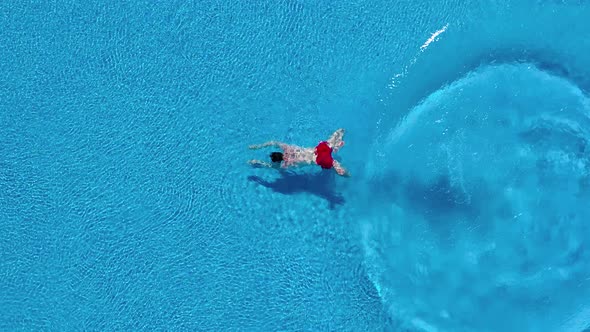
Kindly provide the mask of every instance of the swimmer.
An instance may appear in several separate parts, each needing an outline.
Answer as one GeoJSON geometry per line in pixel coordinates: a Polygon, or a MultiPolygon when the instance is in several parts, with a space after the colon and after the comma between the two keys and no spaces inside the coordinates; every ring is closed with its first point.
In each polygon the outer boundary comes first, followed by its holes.
{"type": "Polygon", "coordinates": [[[255,166],[260,166],[274,168],[288,168],[293,166],[317,164],[324,169],[334,169],[336,173],[342,176],[350,176],[349,172],[336,160],[333,159],[331,153],[336,152],[344,145],[343,137],[344,133],[344,129],[337,129],[330,137],[327,141],[322,141],[315,147],[310,147],[306,148],[275,141],[271,141],[261,144],[248,146],[251,149],[258,149],[266,147],[279,147],[283,152],[272,152],[270,155],[271,163],[258,160],[250,160],[249,163],[255,166]]]}

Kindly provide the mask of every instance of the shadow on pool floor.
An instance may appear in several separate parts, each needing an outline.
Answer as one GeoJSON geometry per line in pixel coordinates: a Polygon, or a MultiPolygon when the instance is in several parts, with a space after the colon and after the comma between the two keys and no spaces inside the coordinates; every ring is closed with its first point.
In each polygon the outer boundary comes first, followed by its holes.
{"type": "Polygon", "coordinates": [[[249,176],[248,180],[252,181],[271,189],[278,193],[289,195],[301,193],[308,193],[324,199],[329,202],[329,209],[334,209],[337,205],[341,205],[345,203],[344,197],[339,193],[334,191],[335,181],[335,173],[328,171],[322,171],[312,174],[300,174],[282,170],[279,172],[281,176],[273,181],[269,181],[257,176],[249,176]]]}

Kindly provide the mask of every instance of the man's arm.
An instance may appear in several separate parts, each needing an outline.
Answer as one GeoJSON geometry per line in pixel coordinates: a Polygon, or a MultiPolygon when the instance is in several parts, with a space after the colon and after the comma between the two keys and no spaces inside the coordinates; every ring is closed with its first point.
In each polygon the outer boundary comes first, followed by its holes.
{"type": "Polygon", "coordinates": [[[281,147],[285,144],[277,141],[269,141],[261,144],[250,145],[249,148],[250,149],[258,149],[271,146],[281,147]]]}
{"type": "Polygon", "coordinates": [[[260,167],[265,167],[274,168],[272,164],[263,161],[257,160],[249,160],[248,163],[253,166],[260,167]]]}
{"type": "Polygon", "coordinates": [[[342,166],[337,160],[334,160],[333,163],[333,167],[337,173],[338,174],[341,176],[350,177],[350,173],[344,168],[342,166]]]}

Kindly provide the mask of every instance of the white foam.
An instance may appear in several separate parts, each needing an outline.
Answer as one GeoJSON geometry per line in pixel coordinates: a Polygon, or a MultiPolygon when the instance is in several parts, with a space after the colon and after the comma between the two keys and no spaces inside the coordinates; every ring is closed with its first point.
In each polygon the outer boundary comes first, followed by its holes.
{"type": "Polygon", "coordinates": [[[400,82],[405,76],[409,71],[412,66],[417,62],[419,53],[425,51],[430,44],[438,40],[438,37],[447,30],[449,24],[447,23],[440,29],[433,33],[429,39],[425,41],[425,43],[420,47],[420,51],[410,60],[409,64],[404,67],[401,73],[397,73],[390,79],[390,83],[387,86],[387,88],[392,89],[396,88],[400,83],[400,82]]]}
{"type": "Polygon", "coordinates": [[[447,30],[449,24],[448,23],[440,29],[433,33],[429,39],[420,47],[421,51],[423,51],[432,43],[437,40],[439,40],[436,38],[447,30]]]}

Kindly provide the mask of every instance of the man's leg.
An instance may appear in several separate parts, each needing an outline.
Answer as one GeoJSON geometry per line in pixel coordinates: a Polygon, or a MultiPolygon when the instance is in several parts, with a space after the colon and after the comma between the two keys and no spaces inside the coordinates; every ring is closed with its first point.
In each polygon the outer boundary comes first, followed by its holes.
{"type": "Polygon", "coordinates": [[[338,161],[334,160],[333,163],[334,170],[338,173],[336,174],[342,175],[340,176],[350,177],[350,174],[338,161]]]}
{"type": "Polygon", "coordinates": [[[333,133],[328,140],[328,144],[333,150],[335,152],[339,149],[344,145],[343,137],[344,133],[344,129],[340,128],[333,133]]]}

